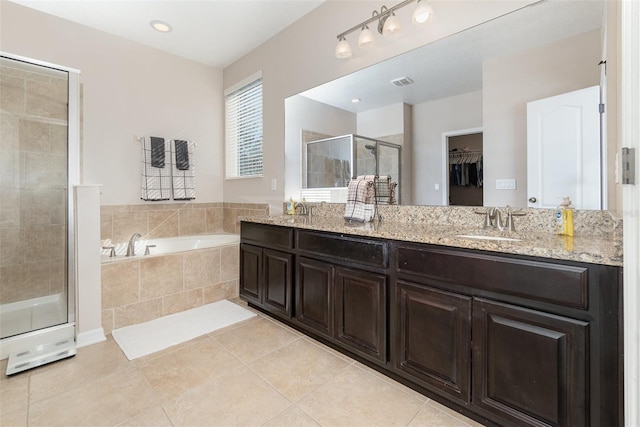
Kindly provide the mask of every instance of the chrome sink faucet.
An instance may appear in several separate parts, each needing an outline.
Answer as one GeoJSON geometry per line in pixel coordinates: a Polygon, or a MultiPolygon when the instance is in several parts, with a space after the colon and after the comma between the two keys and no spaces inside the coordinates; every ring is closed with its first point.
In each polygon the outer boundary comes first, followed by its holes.
{"type": "Polygon", "coordinates": [[[501,214],[498,208],[494,207],[490,207],[485,211],[474,211],[474,213],[484,215],[485,217],[484,223],[483,225],[483,229],[495,228],[500,230],[504,230],[501,214]]]}
{"type": "Polygon", "coordinates": [[[298,209],[299,207],[300,209],[300,215],[309,215],[310,212],[307,206],[307,205],[302,202],[298,202],[300,203],[296,203],[294,208],[296,211],[297,213],[298,209]]]}
{"type": "Polygon", "coordinates": [[[127,248],[126,256],[128,257],[131,256],[135,256],[135,243],[137,239],[142,237],[140,233],[134,233],[129,240],[127,248]]]}
{"type": "Polygon", "coordinates": [[[491,207],[489,213],[489,217],[491,222],[491,226],[498,229],[498,230],[502,231],[504,230],[501,213],[499,209],[495,207],[491,207]]]}
{"type": "Polygon", "coordinates": [[[521,216],[526,215],[526,213],[520,212],[513,212],[511,206],[506,206],[506,213],[507,217],[503,224],[502,215],[499,209],[495,207],[490,207],[485,212],[473,211],[477,214],[485,215],[485,220],[483,226],[484,229],[493,228],[502,231],[516,231],[515,228],[514,216],[521,216]]]}

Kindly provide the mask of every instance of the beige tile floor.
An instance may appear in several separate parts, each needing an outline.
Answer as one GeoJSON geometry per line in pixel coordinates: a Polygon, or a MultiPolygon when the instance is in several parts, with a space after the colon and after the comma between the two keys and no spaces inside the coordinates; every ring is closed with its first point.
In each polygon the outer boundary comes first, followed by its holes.
{"type": "MultiPolygon", "coordinates": [[[[461,427],[481,425],[262,314],[257,317],[134,361],[128,361],[111,337],[107,341],[79,349],[75,357],[12,376],[0,378],[0,426],[133,426],[137,427],[190,426],[451,426],[461,427]]],[[[5,373],[5,359],[0,366],[5,373]]]]}

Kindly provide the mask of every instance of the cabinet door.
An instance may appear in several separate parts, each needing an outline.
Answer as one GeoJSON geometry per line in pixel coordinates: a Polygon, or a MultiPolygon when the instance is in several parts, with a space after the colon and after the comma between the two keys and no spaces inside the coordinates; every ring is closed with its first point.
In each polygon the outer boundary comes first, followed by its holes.
{"type": "Polygon", "coordinates": [[[399,280],[396,289],[398,335],[395,341],[396,345],[394,361],[394,368],[418,384],[468,403],[470,399],[471,313],[472,301],[470,297],[442,291],[422,285],[399,280]]]}
{"type": "Polygon", "coordinates": [[[261,305],[261,299],[262,257],[262,248],[245,244],[240,244],[240,279],[239,294],[247,300],[256,304],[261,305]]]}
{"type": "Polygon", "coordinates": [[[292,305],[291,301],[292,293],[292,270],[293,268],[292,255],[278,251],[263,249],[263,258],[264,280],[263,284],[264,308],[275,314],[290,318],[292,305]]]}
{"type": "Polygon", "coordinates": [[[473,302],[473,349],[474,353],[473,384],[473,399],[472,404],[496,416],[501,424],[547,426],[583,426],[589,424],[589,403],[587,399],[587,383],[588,324],[584,322],[510,305],[479,299],[473,302]]]}
{"type": "Polygon", "coordinates": [[[370,359],[386,362],[387,356],[386,346],[387,321],[386,312],[387,285],[386,276],[352,269],[338,268],[336,272],[335,306],[336,338],[340,343],[345,344],[352,350],[370,359]]]}
{"type": "Polygon", "coordinates": [[[296,263],[296,281],[295,288],[296,308],[295,319],[303,326],[329,338],[333,338],[333,287],[334,267],[330,264],[310,259],[299,257],[296,263]]]}

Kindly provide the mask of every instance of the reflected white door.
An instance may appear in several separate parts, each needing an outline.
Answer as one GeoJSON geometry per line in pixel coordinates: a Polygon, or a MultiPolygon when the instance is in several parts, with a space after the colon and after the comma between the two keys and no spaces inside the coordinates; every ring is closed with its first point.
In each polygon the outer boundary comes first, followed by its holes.
{"type": "Polygon", "coordinates": [[[528,207],[555,208],[564,196],[569,196],[577,209],[601,209],[601,148],[600,139],[599,86],[587,88],[527,103],[527,175],[528,207]]]}

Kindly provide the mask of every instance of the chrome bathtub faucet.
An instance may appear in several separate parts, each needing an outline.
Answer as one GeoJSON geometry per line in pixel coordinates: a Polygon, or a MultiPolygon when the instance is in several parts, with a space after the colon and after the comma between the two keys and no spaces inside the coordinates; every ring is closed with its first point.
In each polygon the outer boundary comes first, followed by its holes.
{"type": "Polygon", "coordinates": [[[135,256],[135,243],[137,239],[142,237],[143,236],[139,233],[134,233],[129,240],[127,248],[127,251],[126,256],[135,256]]]}

